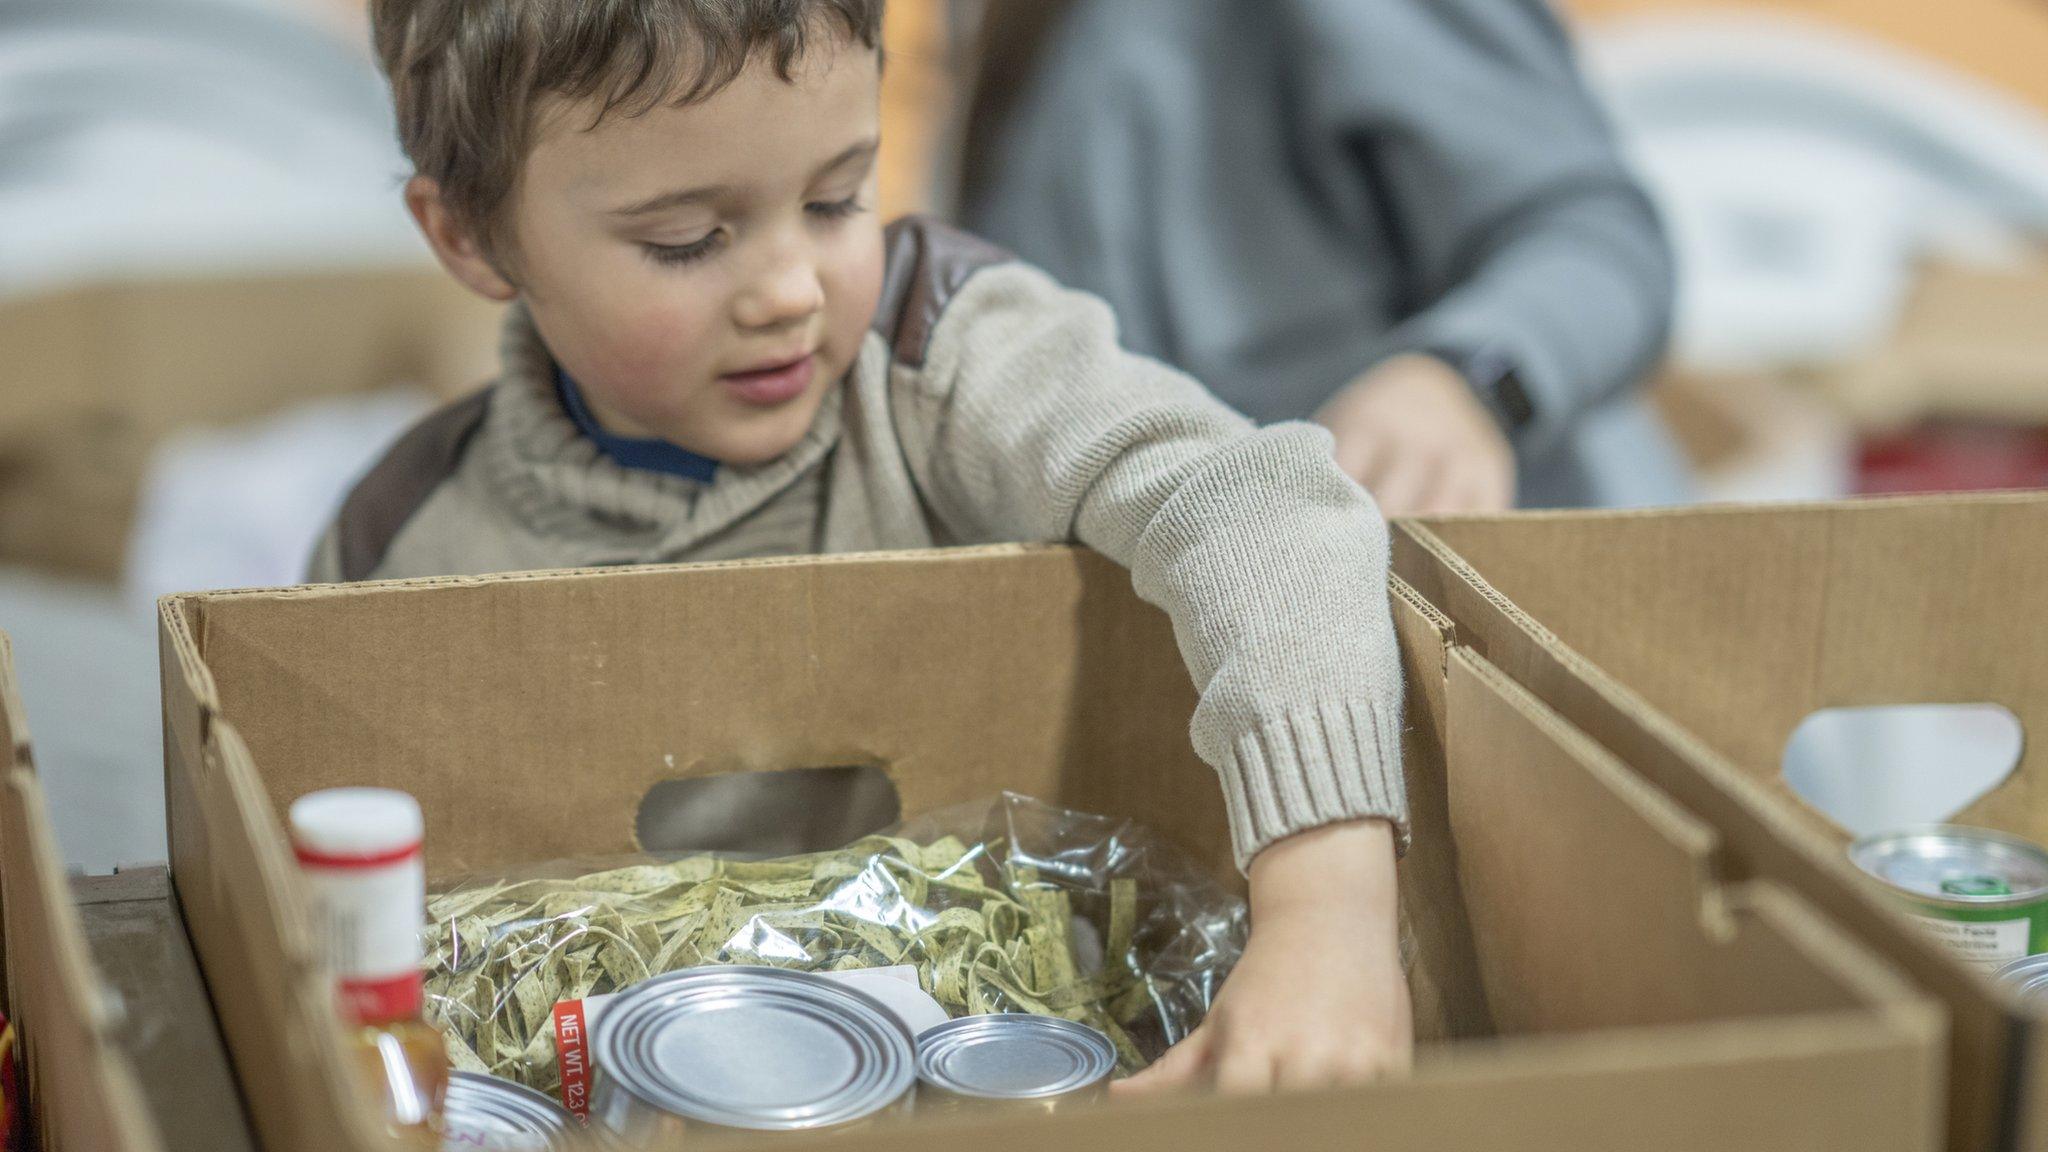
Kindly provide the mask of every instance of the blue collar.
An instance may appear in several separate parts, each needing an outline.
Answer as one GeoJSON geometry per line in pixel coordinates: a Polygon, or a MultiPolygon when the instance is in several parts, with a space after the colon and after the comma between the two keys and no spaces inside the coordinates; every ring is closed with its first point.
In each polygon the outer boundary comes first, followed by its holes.
{"type": "Polygon", "coordinates": [[[565,371],[556,371],[557,391],[564,409],[574,424],[605,455],[623,467],[672,474],[707,484],[715,479],[719,462],[658,438],[634,438],[615,435],[602,429],[588,408],[578,387],[565,371]]]}

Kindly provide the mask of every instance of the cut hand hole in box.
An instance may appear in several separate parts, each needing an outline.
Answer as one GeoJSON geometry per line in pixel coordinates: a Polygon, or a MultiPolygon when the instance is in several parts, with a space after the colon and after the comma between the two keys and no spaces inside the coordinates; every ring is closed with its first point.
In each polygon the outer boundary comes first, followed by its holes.
{"type": "Polygon", "coordinates": [[[739,856],[782,856],[834,849],[899,823],[902,809],[897,789],[880,767],[845,766],[711,776],[660,782],[650,790],[639,805],[635,834],[644,851],[666,854],[718,853],[739,856]]]}
{"type": "Polygon", "coordinates": [[[1916,825],[1946,823],[2003,784],[2017,768],[2024,748],[2024,728],[2015,713],[1994,703],[1831,708],[1815,712],[1799,725],[1786,746],[1782,766],[1783,779],[1796,794],[1849,833],[1859,836],[1916,825]]]}

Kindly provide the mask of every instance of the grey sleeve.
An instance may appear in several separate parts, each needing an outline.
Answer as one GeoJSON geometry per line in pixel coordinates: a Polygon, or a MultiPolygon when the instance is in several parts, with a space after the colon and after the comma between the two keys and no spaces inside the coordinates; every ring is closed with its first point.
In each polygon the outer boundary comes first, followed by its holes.
{"type": "Polygon", "coordinates": [[[1674,286],[1671,255],[1653,207],[1621,161],[1603,115],[1582,82],[1566,31],[1542,0],[1288,0],[1282,5],[1308,146],[1338,149],[1338,165],[1360,180],[1403,247],[1412,312],[1383,347],[1387,355],[1420,350],[1499,351],[1515,365],[1537,411],[1518,447],[1541,452],[1583,411],[1638,383],[1661,355],[1669,333],[1674,286]]]}

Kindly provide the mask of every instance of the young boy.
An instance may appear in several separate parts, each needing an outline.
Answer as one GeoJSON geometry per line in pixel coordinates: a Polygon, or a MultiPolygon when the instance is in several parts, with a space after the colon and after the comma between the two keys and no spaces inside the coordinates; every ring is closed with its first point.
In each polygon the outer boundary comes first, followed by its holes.
{"type": "Polygon", "coordinates": [[[873,214],[883,0],[374,0],[374,40],[395,95],[401,138],[417,169],[405,200],[447,270],[481,295],[511,303],[499,381],[411,431],[354,491],[313,562],[318,581],[917,547],[1009,540],[1082,542],[1130,568],[1139,594],[1169,613],[1201,698],[1191,726],[1196,747],[1224,781],[1238,861],[1248,871],[1254,932],[1206,1024],[1125,1090],[1201,1084],[1248,1092],[1355,1081],[1406,1067],[1411,1043],[1408,998],[1398,957],[1394,865],[1405,814],[1399,751],[1402,688],[1387,602],[1387,532],[1371,501],[1334,463],[1329,434],[1302,424],[1257,430],[1182,375],[1120,350],[1107,308],[969,238],[923,222],[883,228],[873,214]]]}

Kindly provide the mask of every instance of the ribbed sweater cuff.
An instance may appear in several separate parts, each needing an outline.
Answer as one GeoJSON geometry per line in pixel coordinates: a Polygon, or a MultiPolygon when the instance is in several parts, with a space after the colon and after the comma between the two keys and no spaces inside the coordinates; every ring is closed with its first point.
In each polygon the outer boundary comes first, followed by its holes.
{"type": "Polygon", "coordinates": [[[1330,701],[1271,717],[1237,737],[1219,768],[1231,820],[1234,850],[1239,868],[1247,871],[1253,858],[1272,843],[1297,833],[1337,822],[1378,817],[1395,824],[1400,852],[1408,849],[1409,829],[1397,716],[1374,701],[1330,701]]]}

